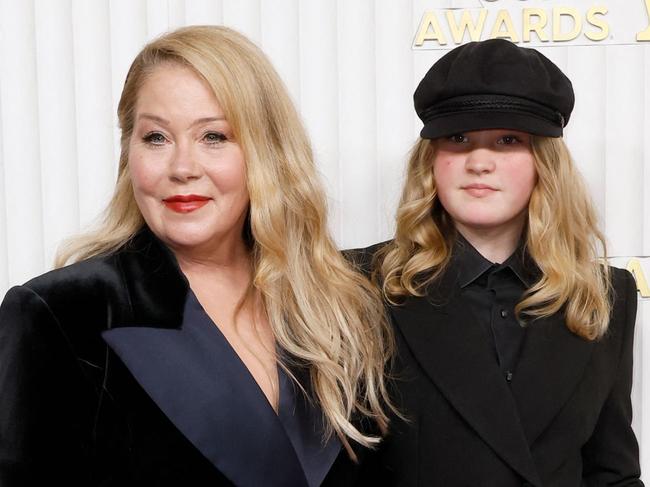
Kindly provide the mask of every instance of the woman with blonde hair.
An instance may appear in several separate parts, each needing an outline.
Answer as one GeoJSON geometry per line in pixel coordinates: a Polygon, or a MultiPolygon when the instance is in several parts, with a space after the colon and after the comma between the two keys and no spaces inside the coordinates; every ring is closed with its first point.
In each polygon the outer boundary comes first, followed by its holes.
{"type": "Polygon", "coordinates": [[[308,139],[284,87],[264,54],[242,35],[223,27],[193,26],[168,33],[146,45],[136,57],[127,75],[118,110],[122,138],[117,186],[99,230],[70,242],[57,259],[60,268],[11,289],[0,306],[0,484],[7,487],[61,483],[71,486],[181,485],[304,486],[353,484],[357,473],[356,460],[387,426],[383,372],[390,349],[390,333],[384,324],[381,299],[364,277],[346,265],[327,232],[325,198],[318,180],[308,139]]]}
{"type": "Polygon", "coordinates": [[[497,39],[463,45],[444,55],[427,73],[414,94],[415,108],[424,125],[409,162],[393,241],[362,251],[363,265],[372,265],[388,303],[396,332],[397,358],[393,369],[395,401],[407,420],[396,418],[378,456],[384,467],[377,483],[395,486],[569,486],[640,485],[637,441],[631,427],[632,350],[637,298],[634,280],[627,271],[608,267],[599,257],[606,257],[604,238],[597,227],[595,212],[561,135],[575,103],[571,81],[550,61],[538,52],[497,39]]]}

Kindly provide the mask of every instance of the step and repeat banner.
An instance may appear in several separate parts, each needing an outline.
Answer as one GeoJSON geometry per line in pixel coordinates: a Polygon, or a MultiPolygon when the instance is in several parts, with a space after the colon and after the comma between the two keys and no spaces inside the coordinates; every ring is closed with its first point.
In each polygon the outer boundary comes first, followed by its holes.
{"type": "Polygon", "coordinates": [[[576,92],[576,107],[565,136],[590,189],[608,239],[612,264],[632,270],[640,288],[635,362],[634,425],[640,440],[643,469],[650,473],[650,213],[650,0],[34,0],[28,1],[0,0],[0,292],[51,268],[54,253],[61,240],[90,226],[106,205],[115,181],[119,147],[116,106],[129,64],[144,43],[168,29],[193,24],[223,24],[242,31],[260,45],[280,72],[309,130],[330,201],[331,228],[340,247],[364,246],[390,237],[407,154],[422,127],[412,108],[412,93],[423,75],[445,52],[467,41],[499,37],[541,50],[571,78],[576,92]]]}

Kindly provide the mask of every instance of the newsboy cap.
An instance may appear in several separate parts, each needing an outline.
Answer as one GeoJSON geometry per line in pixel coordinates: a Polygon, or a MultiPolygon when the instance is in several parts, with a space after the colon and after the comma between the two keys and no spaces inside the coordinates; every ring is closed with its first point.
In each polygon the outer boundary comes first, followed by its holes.
{"type": "Polygon", "coordinates": [[[431,139],[474,130],[491,129],[514,129],[542,136],[558,137],[562,135],[574,105],[574,94],[571,82],[556,65],[536,50],[517,46],[511,42],[501,39],[492,39],[479,42],[472,42],[458,47],[447,53],[432,66],[419,84],[414,94],[414,101],[416,112],[424,124],[421,134],[422,138],[431,139]]]}

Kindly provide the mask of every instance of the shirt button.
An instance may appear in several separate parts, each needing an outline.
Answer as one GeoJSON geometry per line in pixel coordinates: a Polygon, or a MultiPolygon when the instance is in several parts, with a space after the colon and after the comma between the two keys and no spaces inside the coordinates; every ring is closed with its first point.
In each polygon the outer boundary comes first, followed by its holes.
{"type": "Polygon", "coordinates": [[[505,377],[507,382],[511,382],[513,378],[513,373],[511,371],[507,371],[505,377]]]}
{"type": "Polygon", "coordinates": [[[500,316],[505,319],[508,315],[508,314],[507,310],[503,309],[500,312],[500,316]]]}

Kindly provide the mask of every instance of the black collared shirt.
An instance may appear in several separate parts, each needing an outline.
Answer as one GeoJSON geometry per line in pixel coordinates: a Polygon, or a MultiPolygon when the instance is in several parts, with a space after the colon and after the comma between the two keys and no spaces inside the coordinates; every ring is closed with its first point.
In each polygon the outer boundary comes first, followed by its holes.
{"type": "Polygon", "coordinates": [[[457,285],[460,289],[461,296],[480,324],[484,329],[505,379],[510,383],[514,373],[526,330],[517,320],[514,310],[516,304],[521,300],[524,293],[535,281],[529,263],[521,244],[507,260],[500,264],[491,262],[483,256],[459,234],[454,250],[454,259],[458,269],[457,285]]]}

